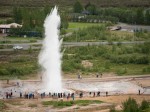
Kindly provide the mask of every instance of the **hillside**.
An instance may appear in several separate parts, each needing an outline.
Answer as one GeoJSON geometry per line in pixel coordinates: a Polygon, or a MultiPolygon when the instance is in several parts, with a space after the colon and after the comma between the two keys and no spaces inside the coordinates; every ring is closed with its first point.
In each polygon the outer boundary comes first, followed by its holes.
{"type": "MultiPolygon", "coordinates": [[[[12,6],[16,4],[17,5],[21,6],[36,7],[36,6],[39,7],[43,6],[47,4],[53,5],[57,5],[56,4],[60,6],[71,6],[77,1],[75,0],[0,0],[0,6],[12,6]]],[[[89,1],[93,4],[94,4],[98,7],[106,7],[113,6],[113,7],[117,6],[121,6],[136,7],[149,7],[150,5],[150,0],[91,0],[93,1],[89,0],[78,0],[84,5],[86,5],[89,1]]]]}

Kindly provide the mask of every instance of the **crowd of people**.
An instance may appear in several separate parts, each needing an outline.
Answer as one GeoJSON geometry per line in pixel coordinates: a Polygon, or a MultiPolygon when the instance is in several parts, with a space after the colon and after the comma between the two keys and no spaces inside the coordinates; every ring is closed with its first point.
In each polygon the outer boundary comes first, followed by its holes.
{"type": "MultiPolygon", "coordinates": [[[[97,91],[95,92],[84,92],[80,91],[73,93],[69,93],[65,92],[61,93],[53,93],[49,92],[47,95],[45,92],[40,93],[34,92],[20,92],[18,89],[18,91],[14,89],[13,91],[12,89],[10,90],[5,92],[5,98],[7,99],[14,98],[12,97],[16,98],[18,97],[28,99],[33,99],[38,98],[36,99],[41,98],[41,99],[45,98],[48,98],[57,99],[61,98],[62,99],[66,98],[68,101],[71,97],[73,101],[74,100],[75,100],[76,97],[83,98],[83,96],[85,96],[88,97],[86,96],[95,97],[106,96],[106,97],[112,94],[110,92],[108,95],[108,91],[104,92],[97,91]],[[14,95],[13,93],[14,91],[14,95]]],[[[140,95],[141,95],[141,91],[139,88],[138,93],[140,95]]],[[[19,86],[19,83],[17,83],[17,86],[19,86]]],[[[81,78],[80,76],[77,78],[81,78]]],[[[98,75],[97,77],[99,77],[98,75]]]]}
{"type": "MultiPolygon", "coordinates": [[[[23,92],[25,93],[21,92],[18,94],[21,96],[19,96],[14,95],[13,97],[13,92],[12,90],[10,91],[5,93],[6,100],[7,99],[14,98],[18,98],[18,97],[26,99],[33,99],[37,98],[35,99],[41,98],[41,99],[45,98],[60,99],[65,99],[65,97],[68,101],[70,99],[75,100],[75,98],[83,98],[84,96],[87,97],[95,97],[106,96],[106,97],[112,94],[108,94],[108,91],[104,92],[96,91],[98,92],[82,92],[82,91],[74,93],[64,93],[66,92],[60,93],[53,93],[49,92],[47,95],[45,92],[41,93],[33,92],[23,92]]],[[[142,91],[138,90],[138,94],[141,95],[141,92],[142,91]]],[[[17,92],[16,90],[15,92],[17,92]]]]}
{"type": "MultiPolygon", "coordinates": [[[[57,99],[61,98],[63,98],[61,99],[66,98],[68,101],[71,97],[73,101],[75,98],[76,97],[83,98],[84,94],[86,94],[85,96],[87,96],[87,94],[88,93],[85,93],[81,91],[81,92],[74,94],[76,93],[64,93],[66,92],[62,93],[50,93],[50,91],[47,95],[45,92],[41,93],[36,93],[36,98],[42,98],[40,99],[46,98],[50,98],[57,99]]],[[[35,93],[32,92],[28,93],[25,92],[24,95],[21,91],[18,97],[28,99],[34,99],[35,97],[35,93]]],[[[97,92],[89,92],[89,95],[88,96],[95,97],[101,96],[101,92],[99,91],[97,92]]],[[[13,94],[12,90],[10,93],[6,92],[6,99],[12,98],[13,94]]],[[[108,96],[108,92],[106,92],[106,96],[108,96]]],[[[16,95],[15,97],[17,97],[16,95]]]]}

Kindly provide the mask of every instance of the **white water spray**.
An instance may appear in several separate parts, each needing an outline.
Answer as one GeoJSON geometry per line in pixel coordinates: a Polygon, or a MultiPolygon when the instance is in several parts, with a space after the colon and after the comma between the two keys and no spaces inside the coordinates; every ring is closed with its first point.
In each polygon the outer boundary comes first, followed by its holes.
{"type": "Polygon", "coordinates": [[[42,67],[42,71],[43,75],[42,79],[43,81],[43,88],[45,91],[46,92],[62,92],[61,72],[61,55],[60,50],[62,41],[60,40],[59,39],[59,33],[60,21],[60,17],[57,12],[57,8],[55,5],[55,7],[51,12],[46,18],[44,23],[45,31],[45,37],[43,41],[43,44],[42,49],[39,55],[39,63],[42,67]]]}

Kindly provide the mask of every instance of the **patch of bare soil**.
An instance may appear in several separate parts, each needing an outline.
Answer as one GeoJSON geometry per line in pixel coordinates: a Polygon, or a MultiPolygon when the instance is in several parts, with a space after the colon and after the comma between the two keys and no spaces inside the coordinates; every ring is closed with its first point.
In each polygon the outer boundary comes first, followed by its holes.
{"type": "MultiPolygon", "coordinates": [[[[122,102],[126,101],[129,97],[136,99],[139,104],[143,99],[147,99],[145,100],[150,101],[150,95],[118,95],[120,96],[116,96],[100,97],[85,97],[81,100],[99,100],[104,102],[106,103],[97,104],[93,104],[86,106],[77,106],[75,105],[71,107],[69,107],[58,109],[54,108],[51,106],[46,106],[42,105],[42,101],[47,101],[52,100],[51,98],[37,99],[13,99],[5,100],[5,103],[7,107],[5,110],[5,111],[10,112],[43,112],[47,111],[60,112],[71,112],[77,110],[79,112],[109,112],[109,108],[113,105],[116,105],[116,109],[119,110],[121,109],[121,106],[122,102]]],[[[81,98],[77,98],[74,100],[80,100],[82,99],[81,98]]],[[[65,98],[64,100],[66,100],[65,98]]]]}
{"type": "Polygon", "coordinates": [[[93,67],[93,63],[92,63],[88,60],[82,60],[81,65],[86,68],[90,68],[93,67]]]}

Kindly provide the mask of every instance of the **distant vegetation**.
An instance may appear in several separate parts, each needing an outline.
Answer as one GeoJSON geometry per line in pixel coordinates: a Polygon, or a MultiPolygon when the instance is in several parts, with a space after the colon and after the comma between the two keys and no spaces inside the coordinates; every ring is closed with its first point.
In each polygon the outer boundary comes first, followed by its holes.
{"type": "MultiPolygon", "coordinates": [[[[124,45],[120,44],[114,45],[113,44],[109,45],[92,46],[78,47],[67,47],[65,51],[63,56],[62,69],[64,73],[75,73],[78,71],[82,73],[83,74],[87,75],[90,73],[97,73],[112,72],[119,75],[132,75],[137,74],[135,75],[142,74],[149,74],[150,72],[150,52],[149,47],[150,49],[150,43],[146,42],[145,44],[135,45],[124,45]],[[92,66],[88,67],[85,67],[81,62],[85,60],[89,61],[88,62],[92,63],[92,66]]],[[[38,56],[39,50],[32,50],[32,47],[25,51],[20,51],[2,52],[1,50],[0,58],[1,62],[0,67],[0,77],[1,79],[5,79],[9,78],[12,79],[17,78],[21,78],[21,79],[29,77],[31,75],[39,73],[40,69],[40,68],[37,62],[37,58],[38,56]]]]}
{"type": "Polygon", "coordinates": [[[119,75],[126,74],[142,74],[149,73],[149,71],[148,69],[150,68],[149,64],[150,62],[149,51],[145,52],[146,49],[149,48],[148,42],[143,45],[107,45],[95,46],[77,47],[67,48],[63,57],[63,71],[70,72],[74,72],[78,70],[84,73],[97,72],[113,72],[119,75]],[[87,60],[93,63],[93,67],[86,68],[81,65],[81,61],[83,60],[87,60]],[[70,54],[75,54],[73,55],[68,55],[70,54]]]}
{"type": "MultiPolygon", "coordinates": [[[[74,22],[95,23],[113,23],[122,22],[132,24],[141,24],[150,25],[150,10],[147,6],[150,4],[148,0],[145,0],[141,2],[140,0],[124,1],[121,2],[117,0],[114,0],[117,2],[111,1],[113,2],[106,0],[107,1],[102,0],[98,1],[93,1],[89,2],[84,0],[79,0],[81,1],[72,0],[74,1],[54,1],[60,6],[59,8],[59,12],[61,16],[61,33],[63,34],[67,33],[65,31],[68,27],[68,22],[74,22]],[[102,6],[106,6],[101,4],[107,4],[106,7],[99,7],[99,3],[102,6]],[[119,6],[117,7],[108,7],[110,6],[119,6]],[[69,4],[66,7],[65,4],[69,4]],[[122,5],[125,7],[120,7],[122,5]]],[[[3,18],[9,17],[6,19],[0,19],[0,23],[10,23],[15,22],[21,24],[23,24],[23,28],[22,28],[18,30],[13,29],[10,33],[10,35],[25,36],[23,35],[32,36],[38,36],[42,37],[43,35],[43,30],[44,32],[43,26],[44,20],[47,15],[50,11],[53,6],[54,0],[53,2],[49,0],[45,1],[41,0],[34,1],[34,0],[27,1],[23,0],[4,0],[6,1],[0,0],[0,4],[4,6],[0,8],[2,12],[0,12],[0,17],[3,18]],[[8,10],[3,10],[6,8],[8,10]]]]}
{"type": "MultiPolygon", "coordinates": [[[[149,8],[150,4],[149,0],[111,0],[94,0],[90,1],[84,0],[54,0],[56,1],[48,0],[0,0],[0,24],[10,23],[15,22],[23,25],[23,27],[19,29],[11,29],[8,39],[7,38],[3,39],[0,44],[12,43],[11,39],[16,40],[12,42],[21,43],[20,39],[15,37],[22,37],[26,35],[29,37],[33,37],[35,36],[42,37],[44,32],[43,24],[45,18],[49,13],[51,9],[54,5],[58,4],[59,8],[59,13],[61,17],[61,27],[60,25],[61,34],[72,33],[72,35],[65,37],[64,35],[64,41],[67,42],[108,42],[110,45],[91,46],[81,47],[68,47],[64,53],[63,59],[62,66],[63,71],[67,73],[74,73],[78,71],[84,74],[100,72],[111,72],[115,73],[119,75],[144,74],[150,74],[150,42],[149,44],[150,36],[150,32],[145,30],[141,30],[134,29],[134,32],[122,32],[112,31],[108,30],[108,26],[113,25],[119,22],[129,23],[133,25],[137,24],[146,25],[150,25],[150,10],[149,8]],[[145,44],[138,45],[134,44],[130,45],[122,45],[121,42],[125,42],[128,41],[146,41],[145,44]],[[93,64],[93,66],[87,68],[82,65],[82,61],[86,60],[93,64]],[[118,42],[118,45],[113,45],[114,40],[118,42]]],[[[32,45],[28,50],[24,51],[2,52],[0,58],[1,62],[0,67],[0,78],[11,78],[16,77],[23,78],[31,74],[38,74],[40,67],[38,66],[37,59],[39,50],[32,50],[32,45]]],[[[13,46],[8,46],[0,45],[0,49],[10,48],[13,46]]],[[[30,42],[36,42],[36,39],[26,39],[30,42]]]]}
{"type": "Polygon", "coordinates": [[[110,21],[114,23],[121,22],[123,22],[133,24],[143,24],[150,25],[150,9],[146,8],[139,8],[141,7],[135,8],[136,7],[130,8],[126,7],[120,8],[122,7],[116,7],[98,8],[93,4],[89,2],[89,3],[84,6],[77,1],[74,6],[74,13],[78,13],[82,13],[82,17],[81,15],[77,16],[77,14],[76,14],[73,16],[72,17],[72,21],[85,22],[97,22],[110,21]],[[83,14],[86,14],[86,16],[83,16],[83,14]],[[77,4],[79,5],[76,5],[77,4]]]}
{"type": "MultiPolygon", "coordinates": [[[[47,5],[45,4],[50,4],[51,6],[56,5],[63,7],[70,6],[71,6],[77,1],[75,0],[54,0],[56,1],[50,0],[20,0],[22,1],[18,0],[0,0],[1,7],[2,6],[9,6],[16,5],[20,6],[35,7],[39,7],[47,5]]],[[[150,5],[150,1],[148,0],[131,0],[133,1],[129,0],[111,0],[113,1],[109,0],[92,0],[91,3],[92,3],[98,7],[109,7],[109,6],[113,7],[117,6],[121,7],[119,6],[135,7],[149,7],[150,5]]],[[[90,0],[78,0],[84,5],[86,5],[89,1],[90,0]]]]}
{"type": "MultiPolygon", "coordinates": [[[[78,25],[79,29],[78,30],[76,29],[71,36],[64,37],[64,41],[71,42],[76,42],[74,41],[78,42],[93,41],[107,41],[111,43],[111,42],[116,41],[120,42],[123,41],[141,41],[146,40],[146,41],[150,40],[150,32],[147,32],[143,30],[135,31],[134,33],[132,32],[123,32],[111,31],[107,29],[107,26],[111,25],[110,23],[100,24],[91,24],[91,27],[89,23],[89,27],[80,27],[79,26],[83,25],[81,24],[83,23],[78,23],[78,25]]],[[[85,24],[84,24],[85,26],[87,25],[85,24]]]]}
{"type": "Polygon", "coordinates": [[[0,78],[3,79],[8,79],[23,78],[30,75],[31,74],[37,73],[39,70],[39,66],[38,66],[36,57],[37,55],[37,51],[33,50],[35,51],[33,53],[30,49],[26,51],[17,51],[9,52],[5,52],[2,53],[2,51],[1,52],[3,55],[0,56],[2,56],[0,60],[1,60],[0,69],[0,78]]]}

